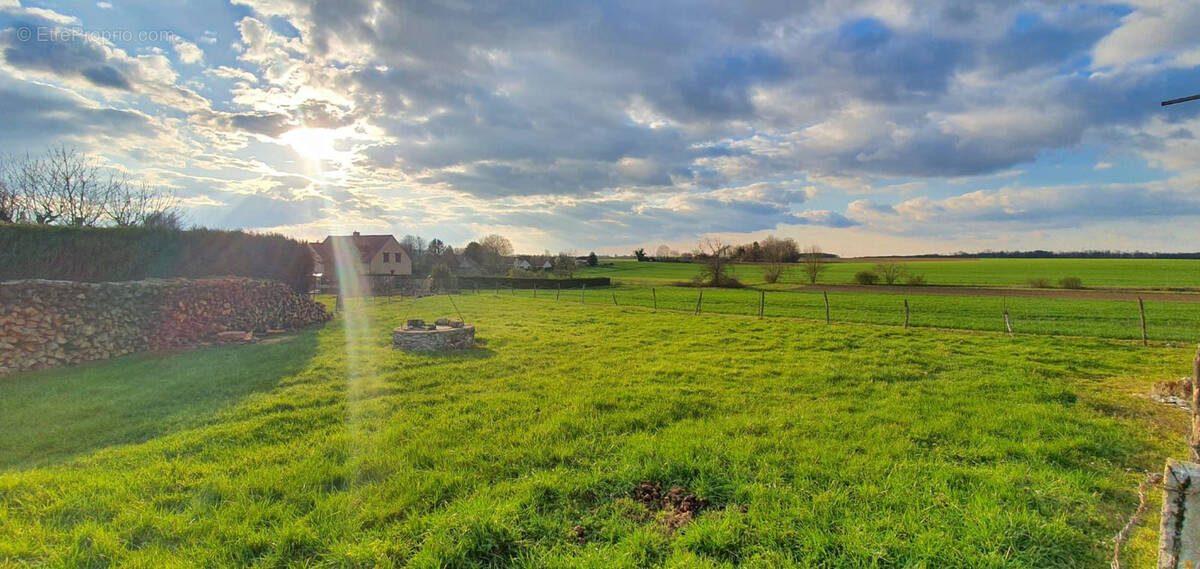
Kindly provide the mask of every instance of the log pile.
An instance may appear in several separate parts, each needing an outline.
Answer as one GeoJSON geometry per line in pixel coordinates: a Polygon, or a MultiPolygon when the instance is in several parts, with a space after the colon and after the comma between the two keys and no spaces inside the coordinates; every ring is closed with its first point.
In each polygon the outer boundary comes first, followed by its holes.
{"type": "Polygon", "coordinates": [[[298,328],[333,318],[323,307],[279,282],[238,278],[151,280],[111,283],[85,283],[62,281],[29,280],[0,283],[0,374],[105,359],[135,352],[195,346],[217,340],[222,331],[263,332],[298,328]]]}

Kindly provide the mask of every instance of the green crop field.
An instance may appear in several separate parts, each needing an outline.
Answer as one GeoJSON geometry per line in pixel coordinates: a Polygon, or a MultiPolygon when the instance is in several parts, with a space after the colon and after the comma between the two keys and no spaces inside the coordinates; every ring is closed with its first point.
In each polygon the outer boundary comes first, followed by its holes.
{"type": "MultiPolygon", "coordinates": [[[[932,261],[915,261],[893,260],[907,265],[911,273],[922,275],[930,285],[939,285],[1024,287],[1030,279],[1047,279],[1053,286],[1061,278],[1071,276],[1081,278],[1085,287],[1138,288],[1200,288],[1200,260],[1138,259],[949,259],[932,261]]],[[[578,276],[608,276],[616,282],[662,284],[693,279],[700,270],[700,265],[693,263],[675,263],[639,262],[629,259],[602,259],[603,265],[578,271],[578,276]]],[[[849,260],[832,262],[821,278],[822,283],[852,283],[856,272],[871,270],[876,263],[849,260]]],[[[763,282],[761,267],[749,264],[734,266],[734,276],[748,284],[759,284],[763,282]]],[[[797,265],[783,281],[789,284],[808,284],[797,265]]]]}
{"type": "MultiPolygon", "coordinates": [[[[1136,300],[1112,300],[962,295],[866,293],[835,291],[829,293],[831,321],[902,326],[904,322],[904,301],[909,303],[910,327],[943,328],[1002,332],[1006,330],[1003,315],[1006,308],[1015,333],[1098,337],[1141,340],[1140,313],[1136,300]]],[[[694,312],[699,298],[700,288],[622,284],[604,288],[563,290],[559,298],[563,301],[596,305],[615,304],[651,308],[655,306],[664,311],[694,312]]],[[[1200,341],[1200,303],[1157,300],[1145,300],[1148,338],[1153,341],[1200,341]]],[[[821,292],[768,290],[764,299],[764,317],[797,318],[823,322],[825,318],[824,298],[821,292]]],[[[756,289],[726,289],[704,288],[700,312],[758,316],[760,291],[756,289]]],[[[500,291],[500,296],[535,297],[533,289],[500,291]]],[[[556,298],[555,291],[544,289],[536,293],[537,299],[551,302],[556,298]]],[[[482,290],[481,296],[495,296],[494,291],[482,290]]]]}
{"type": "MultiPolygon", "coordinates": [[[[77,368],[21,374],[0,379],[0,566],[107,567],[977,567],[1010,568],[1107,566],[1113,536],[1137,503],[1135,486],[1169,456],[1185,456],[1186,413],[1145,398],[1152,381],[1178,378],[1190,369],[1191,349],[1110,340],[952,331],[679,313],[487,294],[454,296],[457,309],[478,326],[482,345],[466,354],[414,355],[389,350],[389,331],[406,316],[430,318],[456,313],[447,297],[357,306],[323,328],[304,331],[284,342],[127,357],[77,368]],[[642,481],[689,500],[658,500],[642,481]]],[[[1143,529],[1132,543],[1131,566],[1150,566],[1156,533],[1143,529]]]]}

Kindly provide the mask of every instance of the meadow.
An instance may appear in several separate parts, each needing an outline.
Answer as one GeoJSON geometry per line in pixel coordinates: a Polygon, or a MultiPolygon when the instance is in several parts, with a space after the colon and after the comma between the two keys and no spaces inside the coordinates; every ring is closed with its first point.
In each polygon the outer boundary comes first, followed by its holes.
{"type": "MultiPolygon", "coordinates": [[[[964,259],[918,260],[891,259],[884,261],[904,263],[912,273],[922,275],[930,285],[1024,287],[1030,279],[1046,279],[1053,285],[1060,279],[1068,276],[1081,278],[1085,287],[1093,288],[1187,289],[1200,288],[1200,260],[1152,259],[964,259]]],[[[701,265],[693,263],[675,263],[639,262],[635,260],[604,258],[602,266],[587,268],[578,272],[578,276],[607,276],[620,283],[662,284],[690,280],[698,274],[701,265]]],[[[871,270],[877,262],[852,260],[831,261],[819,282],[829,284],[853,284],[856,272],[871,270]]],[[[751,264],[738,264],[733,267],[733,276],[747,284],[763,284],[762,267],[751,264]]],[[[783,279],[782,284],[795,285],[808,284],[797,266],[783,279]]]]}
{"type": "MultiPolygon", "coordinates": [[[[904,301],[909,304],[909,326],[916,328],[943,328],[1001,332],[1007,331],[1003,316],[1007,309],[1015,334],[1083,336],[1136,340],[1141,340],[1140,313],[1136,300],[1125,300],[922,294],[909,291],[902,294],[889,293],[887,287],[879,287],[880,292],[828,291],[831,321],[838,323],[859,323],[904,326],[904,301]]],[[[606,288],[561,290],[561,300],[599,305],[622,305],[689,313],[695,312],[701,288],[621,284],[606,288]]],[[[1192,342],[1200,338],[1200,302],[1181,302],[1153,297],[1144,302],[1147,318],[1147,336],[1152,341],[1177,341],[1192,342]]],[[[824,295],[819,291],[789,290],[766,290],[763,317],[803,319],[823,323],[825,319],[824,295]]],[[[704,288],[700,312],[758,316],[760,298],[759,289],[728,289],[704,288]]],[[[556,290],[545,288],[536,292],[531,289],[477,291],[482,295],[516,296],[552,302],[556,297],[556,290]]]]}
{"type": "MultiPolygon", "coordinates": [[[[1191,349],[1110,340],[901,328],[706,314],[700,316],[630,307],[481,294],[405,301],[355,304],[333,322],[275,343],[134,356],[73,368],[0,378],[0,565],[74,567],[995,567],[1094,567],[1108,564],[1112,537],[1136,504],[1135,485],[1168,456],[1183,456],[1186,413],[1145,399],[1152,381],[1176,378],[1190,370],[1191,349]],[[436,318],[460,311],[479,328],[481,346],[465,354],[417,355],[391,351],[388,332],[406,317],[436,318]],[[645,498],[643,481],[680,489],[695,505],[686,514],[645,498]]],[[[1143,530],[1130,551],[1132,566],[1150,566],[1155,532],[1143,530]]]]}

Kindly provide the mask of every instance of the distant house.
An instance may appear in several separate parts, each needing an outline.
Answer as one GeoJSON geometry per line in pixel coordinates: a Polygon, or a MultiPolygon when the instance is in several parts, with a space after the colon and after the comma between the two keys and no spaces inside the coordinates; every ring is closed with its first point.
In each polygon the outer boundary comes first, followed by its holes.
{"type": "Polygon", "coordinates": [[[308,244],[314,263],[313,274],[326,275],[348,269],[359,275],[376,276],[384,275],[407,276],[412,274],[412,260],[408,253],[392,235],[361,235],[358,231],[349,236],[327,236],[323,242],[308,244]],[[340,267],[337,265],[349,263],[351,267],[340,267]]]}
{"type": "Polygon", "coordinates": [[[514,268],[525,270],[534,271],[552,270],[554,266],[552,258],[541,256],[520,256],[515,258],[513,264],[514,268]]]}
{"type": "Polygon", "coordinates": [[[458,257],[458,261],[455,273],[460,276],[479,276],[483,274],[483,270],[481,266],[473,260],[464,255],[458,257]]]}

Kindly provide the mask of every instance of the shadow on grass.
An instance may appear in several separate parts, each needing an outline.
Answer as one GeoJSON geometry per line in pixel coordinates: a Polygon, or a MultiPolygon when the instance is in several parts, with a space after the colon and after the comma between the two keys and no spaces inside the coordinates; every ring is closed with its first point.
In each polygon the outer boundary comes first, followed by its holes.
{"type": "Polygon", "coordinates": [[[142,442],[204,422],[220,410],[231,406],[249,394],[270,389],[282,379],[303,369],[316,353],[318,330],[311,329],[300,332],[295,339],[279,343],[204,348],[182,352],[138,354],[69,368],[31,372],[0,378],[0,470],[19,469],[50,465],[109,446],[142,442]]]}

